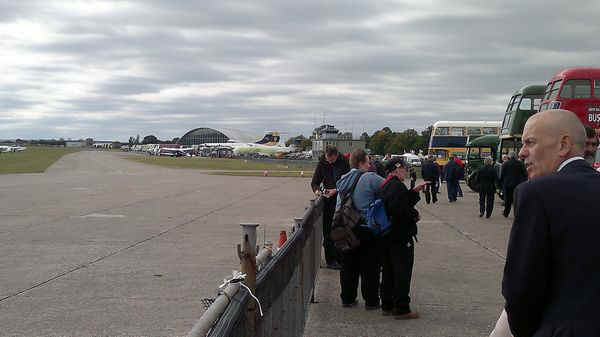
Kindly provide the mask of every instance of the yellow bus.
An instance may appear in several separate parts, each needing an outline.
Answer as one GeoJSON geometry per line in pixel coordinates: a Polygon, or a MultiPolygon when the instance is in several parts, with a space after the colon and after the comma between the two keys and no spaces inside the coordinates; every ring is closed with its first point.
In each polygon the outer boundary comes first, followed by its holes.
{"type": "MultiPolygon", "coordinates": [[[[484,135],[499,135],[502,121],[439,121],[434,124],[429,144],[428,153],[436,157],[436,162],[442,167],[447,164],[450,156],[457,156],[463,160],[469,159],[465,157],[467,152],[466,145],[469,141],[484,135]]],[[[480,156],[485,154],[470,152],[474,155],[480,156]]],[[[491,150],[489,149],[483,149],[483,152],[491,150]]]]}

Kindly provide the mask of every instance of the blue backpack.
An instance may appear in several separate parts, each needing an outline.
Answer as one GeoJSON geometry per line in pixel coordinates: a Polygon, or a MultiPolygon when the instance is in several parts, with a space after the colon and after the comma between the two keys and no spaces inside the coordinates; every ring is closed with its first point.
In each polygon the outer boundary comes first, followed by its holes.
{"type": "Polygon", "coordinates": [[[374,235],[378,236],[382,236],[386,234],[391,230],[392,226],[387,215],[384,205],[384,203],[381,199],[377,199],[370,204],[367,210],[366,220],[367,224],[366,226],[374,235]]]}

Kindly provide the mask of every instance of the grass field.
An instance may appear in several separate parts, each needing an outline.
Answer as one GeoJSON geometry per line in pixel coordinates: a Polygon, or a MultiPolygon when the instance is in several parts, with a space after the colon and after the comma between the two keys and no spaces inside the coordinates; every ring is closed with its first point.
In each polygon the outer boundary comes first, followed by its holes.
{"type": "Polygon", "coordinates": [[[68,148],[44,147],[28,147],[26,151],[20,152],[0,153],[0,174],[23,173],[42,173],[51,165],[63,156],[67,154],[76,152],[80,149],[68,148]]]}
{"type": "Polygon", "coordinates": [[[142,155],[137,156],[133,155],[123,155],[124,158],[142,163],[157,165],[174,168],[198,169],[211,170],[220,170],[229,172],[229,175],[233,175],[233,171],[258,171],[256,172],[244,172],[244,175],[262,175],[264,170],[275,171],[293,171],[299,175],[298,171],[305,171],[305,175],[310,172],[311,174],[316,166],[312,163],[303,162],[293,163],[281,163],[266,161],[235,159],[205,158],[199,157],[178,157],[180,158],[142,155]]]}
{"type": "MultiPolygon", "coordinates": [[[[268,177],[284,177],[307,178],[312,178],[312,172],[306,172],[302,175],[300,175],[300,171],[268,171],[268,177]]],[[[259,176],[264,176],[264,171],[215,171],[208,174],[218,175],[237,176],[250,176],[254,177],[259,176]]]]}

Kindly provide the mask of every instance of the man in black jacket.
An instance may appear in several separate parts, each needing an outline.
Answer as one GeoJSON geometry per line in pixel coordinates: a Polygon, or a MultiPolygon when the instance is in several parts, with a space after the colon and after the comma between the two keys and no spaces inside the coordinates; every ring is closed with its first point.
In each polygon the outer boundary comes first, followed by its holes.
{"type": "Polygon", "coordinates": [[[503,213],[504,217],[508,217],[513,203],[514,189],[521,183],[527,179],[527,173],[524,164],[516,158],[516,155],[514,151],[510,151],[508,155],[508,160],[503,163],[501,170],[501,176],[500,178],[503,189],[503,193],[505,206],[503,213]]]}
{"type": "Polygon", "coordinates": [[[458,187],[460,175],[460,168],[459,164],[455,162],[454,157],[450,157],[448,163],[444,167],[444,174],[446,181],[447,185],[447,189],[449,202],[457,202],[458,187]]]}
{"type": "Polygon", "coordinates": [[[435,159],[431,155],[424,161],[421,172],[423,180],[431,182],[430,184],[427,184],[424,190],[425,198],[426,203],[429,204],[430,202],[437,203],[437,185],[439,178],[439,168],[435,162],[435,159]]]}
{"type": "Polygon", "coordinates": [[[386,162],[386,169],[388,176],[382,187],[382,199],[384,203],[386,212],[393,228],[381,238],[379,246],[383,269],[383,275],[381,293],[383,315],[393,315],[397,319],[414,319],[419,317],[419,313],[411,311],[409,294],[414,260],[414,243],[413,239],[417,232],[416,222],[418,221],[418,212],[413,208],[420,199],[419,193],[429,182],[423,182],[415,186],[413,190],[408,190],[403,182],[407,172],[407,163],[401,158],[396,158],[386,162]]]}
{"type": "Polygon", "coordinates": [[[523,134],[523,145],[519,154],[524,160],[529,180],[516,188],[515,216],[510,236],[502,286],[502,293],[506,300],[505,306],[511,331],[515,337],[600,336],[600,323],[597,312],[600,301],[600,250],[598,246],[600,231],[595,211],[600,203],[600,176],[582,158],[585,136],[583,127],[573,112],[564,110],[549,110],[533,115],[526,123],[523,134]]]}
{"type": "Polygon", "coordinates": [[[332,146],[327,146],[324,154],[320,159],[315,170],[311,183],[311,187],[316,196],[324,196],[323,225],[323,243],[325,254],[325,258],[328,268],[335,269],[341,269],[337,256],[337,253],[330,236],[332,221],[335,210],[337,193],[336,184],[340,177],[345,174],[350,170],[348,162],[344,157],[339,155],[336,147],[332,146]]]}
{"type": "Polygon", "coordinates": [[[485,212],[486,218],[490,218],[493,208],[495,194],[496,188],[497,177],[496,170],[493,166],[492,158],[489,157],[484,160],[484,165],[479,170],[477,174],[477,178],[479,183],[479,189],[480,217],[484,217],[483,216],[485,212]]]}

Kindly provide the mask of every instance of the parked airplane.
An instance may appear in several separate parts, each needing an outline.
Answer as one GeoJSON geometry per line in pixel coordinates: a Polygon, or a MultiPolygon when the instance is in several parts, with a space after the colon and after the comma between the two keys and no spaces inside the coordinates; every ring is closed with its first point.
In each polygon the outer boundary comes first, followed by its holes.
{"type": "Polygon", "coordinates": [[[24,151],[28,148],[25,147],[15,146],[0,146],[0,152],[19,152],[24,151]]]}
{"type": "Polygon", "coordinates": [[[258,155],[274,156],[283,155],[294,151],[294,148],[285,146],[281,144],[281,137],[279,132],[267,132],[262,139],[254,143],[240,143],[236,142],[220,143],[208,143],[202,145],[209,147],[221,147],[226,146],[231,148],[234,154],[239,155],[260,154],[258,155]]]}

